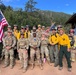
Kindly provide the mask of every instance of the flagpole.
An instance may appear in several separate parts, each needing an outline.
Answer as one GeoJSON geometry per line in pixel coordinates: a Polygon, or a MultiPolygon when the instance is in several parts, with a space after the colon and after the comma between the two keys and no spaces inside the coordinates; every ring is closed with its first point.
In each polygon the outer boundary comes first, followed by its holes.
{"type": "MultiPolygon", "coordinates": [[[[6,19],[1,10],[0,8],[0,11],[3,17],[6,19]]],[[[6,20],[8,24],[9,25],[8,21],[6,20]]]]}

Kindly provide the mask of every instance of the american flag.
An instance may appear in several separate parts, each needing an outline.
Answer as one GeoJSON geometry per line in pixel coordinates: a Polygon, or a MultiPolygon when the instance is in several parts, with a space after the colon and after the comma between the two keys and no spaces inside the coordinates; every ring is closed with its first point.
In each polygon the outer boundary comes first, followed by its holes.
{"type": "Polygon", "coordinates": [[[8,23],[6,19],[0,9],[0,42],[2,42],[3,32],[4,27],[8,25],[8,23]]]}

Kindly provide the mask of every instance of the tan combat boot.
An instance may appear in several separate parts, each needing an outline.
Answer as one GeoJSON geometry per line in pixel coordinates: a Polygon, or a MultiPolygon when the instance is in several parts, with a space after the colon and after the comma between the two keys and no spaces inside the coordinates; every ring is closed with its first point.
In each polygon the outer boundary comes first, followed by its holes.
{"type": "Polygon", "coordinates": [[[23,70],[23,72],[24,74],[27,70],[25,67],[23,70]]]}
{"type": "Polygon", "coordinates": [[[13,67],[14,66],[10,65],[10,69],[13,69],[13,67]]]}
{"type": "Polygon", "coordinates": [[[34,64],[31,65],[31,70],[35,69],[34,68],[34,64]]]}
{"type": "Polygon", "coordinates": [[[40,65],[40,69],[43,70],[43,67],[41,63],[40,65]]]}
{"type": "Polygon", "coordinates": [[[23,69],[23,68],[22,64],[19,69],[19,70],[23,69]]]}
{"type": "Polygon", "coordinates": [[[8,65],[4,65],[3,68],[9,67],[8,66],[8,65]]]}
{"type": "Polygon", "coordinates": [[[52,66],[50,62],[48,60],[48,64],[51,66],[52,66]]]}

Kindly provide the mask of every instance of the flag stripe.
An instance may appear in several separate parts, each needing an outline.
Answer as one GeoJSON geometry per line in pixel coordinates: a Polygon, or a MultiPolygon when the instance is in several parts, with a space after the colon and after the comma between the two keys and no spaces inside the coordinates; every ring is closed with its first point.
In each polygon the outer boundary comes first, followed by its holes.
{"type": "Polygon", "coordinates": [[[2,42],[3,32],[3,28],[2,31],[0,35],[0,39],[2,42]]]}
{"type": "Polygon", "coordinates": [[[3,33],[4,26],[7,26],[8,25],[8,21],[7,23],[6,19],[1,11],[0,12],[0,43],[2,41],[3,33]]]}

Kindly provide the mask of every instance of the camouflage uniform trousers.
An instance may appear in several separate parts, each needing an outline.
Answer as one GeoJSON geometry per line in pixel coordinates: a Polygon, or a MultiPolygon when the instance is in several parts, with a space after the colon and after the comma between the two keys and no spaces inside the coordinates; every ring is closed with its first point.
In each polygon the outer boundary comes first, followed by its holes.
{"type": "Polygon", "coordinates": [[[3,60],[3,58],[5,54],[5,48],[2,49],[1,59],[3,60]]]}
{"type": "Polygon", "coordinates": [[[56,63],[54,64],[58,64],[59,63],[59,59],[58,52],[59,54],[58,45],[53,45],[55,46],[50,46],[50,51],[49,49],[50,55],[49,53],[51,61],[54,62],[56,63]]]}
{"type": "Polygon", "coordinates": [[[8,60],[10,54],[10,66],[14,66],[14,50],[12,49],[8,50],[5,50],[5,64],[6,66],[9,65],[9,58],[8,60]]]}
{"type": "Polygon", "coordinates": [[[37,63],[39,65],[41,65],[40,55],[40,51],[39,48],[35,49],[34,48],[30,48],[31,51],[30,52],[31,64],[35,65],[33,64],[35,64],[35,59],[34,61],[35,55],[36,53],[37,63]]]}
{"type": "Polygon", "coordinates": [[[49,53],[48,47],[46,46],[41,46],[41,52],[42,62],[44,59],[44,53],[45,53],[47,61],[50,62],[49,53]]]}
{"type": "Polygon", "coordinates": [[[71,53],[71,61],[73,61],[73,63],[76,59],[76,50],[73,50],[72,48],[71,53]]]}
{"type": "Polygon", "coordinates": [[[28,64],[28,52],[27,54],[26,49],[19,49],[19,55],[21,66],[22,67],[25,69],[27,68],[28,64]]]}

